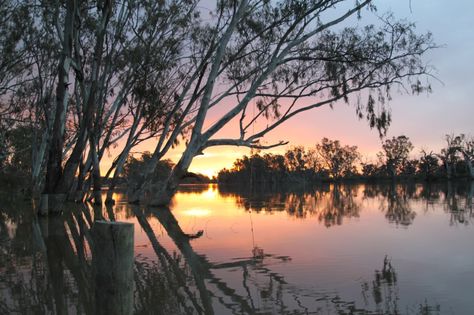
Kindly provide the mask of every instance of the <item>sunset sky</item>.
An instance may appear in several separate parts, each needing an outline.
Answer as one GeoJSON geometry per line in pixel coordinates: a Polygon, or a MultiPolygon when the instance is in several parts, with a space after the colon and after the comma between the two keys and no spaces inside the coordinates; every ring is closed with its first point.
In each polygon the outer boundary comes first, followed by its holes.
{"type": "MultiPolygon", "coordinates": [[[[472,100],[472,93],[474,89],[474,23],[472,19],[474,11],[474,2],[469,0],[461,0],[453,2],[442,0],[380,0],[375,2],[378,7],[378,14],[391,10],[397,18],[403,18],[416,23],[418,33],[432,32],[436,43],[442,47],[428,53],[424,59],[436,67],[435,74],[440,81],[432,78],[433,93],[415,96],[393,93],[393,99],[390,104],[392,115],[392,123],[387,136],[397,136],[403,134],[409,137],[415,146],[412,155],[417,156],[422,148],[437,151],[443,146],[445,133],[463,133],[473,135],[474,106],[472,100]]],[[[371,130],[366,121],[356,119],[354,106],[341,103],[335,105],[333,109],[321,108],[305,113],[292,119],[266,136],[263,142],[274,143],[280,140],[289,141],[289,145],[270,150],[273,152],[283,152],[290,146],[299,145],[312,146],[323,137],[340,140],[344,144],[357,145],[366,160],[374,159],[381,146],[381,141],[376,130],[371,130]]],[[[234,160],[244,154],[248,154],[250,150],[245,148],[229,147],[216,147],[205,150],[204,154],[195,158],[190,170],[211,176],[224,167],[231,167],[234,160]]],[[[237,136],[236,130],[230,126],[222,131],[220,136],[237,136]]],[[[181,146],[169,153],[168,157],[176,161],[183,148],[181,146]]],[[[135,151],[152,150],[152,143],[147,143],[135,151]]],[[[376,20],[372,13],[364,12],[362,17],[376,20]]],[[[208,118],[208,124],[212,123],[218,116],[208,118]]]]}

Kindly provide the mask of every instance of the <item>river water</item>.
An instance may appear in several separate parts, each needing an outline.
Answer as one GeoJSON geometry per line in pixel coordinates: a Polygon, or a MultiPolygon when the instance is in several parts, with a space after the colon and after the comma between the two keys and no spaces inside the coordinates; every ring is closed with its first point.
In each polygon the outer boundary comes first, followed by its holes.
{"type": "Polygon", "coordinates": [[[382,185],[325,185],[303,190],[286,189],[278,191],[246,190],[212,185],[182,186],[169,208],[149,208],[129,205],[122,194],[115,195],[117,202],[113,207],[67,204],[61,216],[39,218],[33,215],[32,205],[11,194],[1,194],[0,202],[0,314],[97,314],[94,300],[101,291],[94,286],[90,230],[95,220],[126,221],[134,224],[134,278],[133,309],[135,314],[474,314],[474,219],[473,204],[474,183],[440,183],[429,185],[414,184],[382,185]]]}

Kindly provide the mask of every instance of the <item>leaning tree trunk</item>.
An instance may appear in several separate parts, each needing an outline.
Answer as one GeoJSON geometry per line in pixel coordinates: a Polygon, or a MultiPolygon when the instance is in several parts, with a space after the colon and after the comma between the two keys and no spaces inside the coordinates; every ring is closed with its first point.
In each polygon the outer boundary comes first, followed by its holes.
{"type": "Polygon", "coordinates": [[[42,192],[40,191],[41,185],[41,178],[40,176],[42,172],[45,160],[45,156],[48,142],[48,133],[46,130],[42,135],[40,144],[38,148],[33,152],[32,157],[31,176],[31,180],[32,184],[31,185],[32,195],[35,196],[39,195],[42,192]]]}
{"type": "Polygon", "coordinates": [[[103,3],[101,19],[98,24],[96,45],[95,43],[93,58],[94,56],[94,61],[91,68],[90,87],[89,87],[86,99],[83,105],[83,118],[81,127],[79,131],[77,141],[67,162],[56,186],[54,191],[61,193],[68,193],[72,186],[78,167],[82,160],[82,155],[86,146],[88,138],[93,129],[93,120],[98,108],[98,99],[97,95],[99,90],[99,75],[103,54],[103,50],[106,32],[106,28],[112,12],[112,1],[107,1],[103,3]]]}
{"type": "Polygon", "coordinates": [[[194,157],[200,151],[201,145],[199,141],[192,139],[191,140],[181,158],[172,170],[170,175],[158,192],[150,198],[148,204],[152,206],[163,206],[169,204],[173,196],[176,192],[178,188],[180,181],[186,173],[194,157]]]}
{"type": "Polygon", "coordinates": [[[96,148],[95,144],[95,140],[93,136],[91,136],[90,139],[90,144],[92,160],[93,165],[92,166],[92,178],[93,190],[92,197],[93,195],[94,204],[99,205],[103,204],[102,203],[101,188],[101,181],[100,170],[99,159],[96,148]]]}
{"type": "Polygon", "coordinates": [[[129,150],[122,152],[118,159],[113,177],[109,185],[105,202],[108,204],[112,204],[115,202],[113,198],[113,194],[123,170],[124,165],[126,161],[126,158],[128,155],[129,150]]]}
{"type": "Polygon", "coordinates": [[[61,57],[58,66],[58,82],[56,88],[56,100],[53,127],[50,139],[45,186],[41,200],[41,213],[54,212],[59,209],[58,206],[62,201],[63,197],[57,194],[58,184],[62,176],[63,168],[62,170],[65,124],[69,98],[68,92],[69,78],[69,74],[72,64],[72,58],[73,36],[75,24],[75,13],[77,9],[77,3],[73,0],[67,1],[67,8],[64,23],[63,39],[61,57]]]}
{"type": "MultiPolygon", "coordinates": [[[[134,141],[140,132],[140,131],[136,134],[137,129],[141,118],[139,117],[134,119],[133,123],[128,136],[125,145],[116,162],[114,175],[109,185],[106,199],[106,203],[110,204],[114,204],[113,194],[119,180],[120,175],[121,175],[127,158],[131,150],[134,145],[134,141]]],[[[109,172],[113,169],[113,165],[105,177],[108,178],[109,172]]]]}
{"type": "Polygon", "coordinates": [[[87,172],[90,167],[90,151],[85,162],[81,161],[79,165],[79,172],[77,178],[77,182],[71,189],[69,199],[75,202],[82,202],[84,199],[85,194],[84,189],[85,181],[87,172]]]}

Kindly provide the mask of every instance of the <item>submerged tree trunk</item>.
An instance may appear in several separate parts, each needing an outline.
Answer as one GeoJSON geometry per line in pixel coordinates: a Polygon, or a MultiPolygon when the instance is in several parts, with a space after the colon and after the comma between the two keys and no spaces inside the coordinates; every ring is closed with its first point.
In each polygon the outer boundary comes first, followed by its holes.
{"type": "Polygon", "coordinates": [[[114,203],[113,194],[118,183],[120,176],[122,173],[124,165],[126,161],[126,157],[128,156],[129,150],[125,151],[127,152],[122,152],[117,161],[114,174],[113,177],[110,182],[107,193],[106,199],[106,203],[110,204],[114,203]]]}
{"type": "Polygon", "coordinates": [[[38,148],[33,148],[34,151],[32,155],[31,176],[31,182],[32,180],[31,187],[32,195],[35,196],[39,195],[41,193],[40,188],[41,190],[41,178],[40,176],[43,169],[48,141],[48,133],[46,130],[42,135],[40,144],[38,148]]]}
{"type": "MultiPolygon", "coordinates": [[[[131,149],[134,145],[134,142],[138,136],[142,132],[140,131],[136,134],[137,129],[140,121],[141,121],[141,117],[139,114],[134,120],[128,136],[124,147],[118,158],[115,163],[115,169],[113,177],[109,185],[107,194],[106,199],[106,203],[112,204],[114,203],[113,194],[123,170],[126,161],[131,149]]],[[[106,178],[108,178],[110,172],[113,170],[113,165],[107,174],[106,173],[106,178]]]]}
{"type": "Polygon", "coordinates": [[[69,73],[71,68],[72,58],[73,37],[75,16],[74,16],[77,9],[77,3],[73,0],[67,1],[66,17],[65,15],[61,58],[58,67],[58,81],[56,89],[56,99],[54,119],[48,158],[46,178],[44,193],[47,194],[57,193],[58,183],[62,175],[63,150],[64,146],[64,136],[66,117],[69,99],[68,93],[69,79],[69,73]]]}
{"type": "Polygon", "coordinates": [[[76,202],[82,202],[84,199],[84,186],[87,172],[89,167],[90,161],[89,163],[90,157],[90,152],[85,163],[81,161],[79,165],[79,173],[78,173],[76,185],[74,185],[71,189],[70,195],[68,199],[73,201],[76,202]]]}
{"type": "MultiPolygon", "coordinates": [[[[58,71],[57,104],[51,145],[49,154],[47,175],[45,192],[49,194],[65,194],[69,193],[73,185],[78,168],[81,163],[88,139],[93,131],[93,124],[94,118],[97,112],[98,104],[103,98],[98,95],[101,90],[99,78],[104,51],[104,45],[107,26],[111,16],[113,3],[112,1],[105,1],[100,8],[101,13],[100,18],[97,24],[96,35],[96,41],[94,46],[93,61],[89,71],[91,76],[85,80],[88,82],[87,87],[83,86],[84,96],[81,100],[82,104],[82,120],[80,121],[77,139],[69,158],[62,169],[63,159],[64,139],[64,129],[67,110],[68,98],[67,92],[69,75],[69,71],[73,62],[71,57],[72,53],[75,15],[77,10],[77,3],[73,0],[67,2],[67,9],[65,21],[63,56],[61,58],[58,71]]],[[[100,177],[96,181],[100,186],[100,177]]],[[[75,68],[77,72],[84,70],[75,68]]],[[[84,80],[77,78],[79,83],[84,80]]],[[[94,170],[98,173],[98,166],[94,170]]],[[[79,67],[75,63],[74,67],[79,67]]]]}
{"type": "Polygon", "coordinates": [[[196,138],[191,140],[181,158],[172,170],[170,175],[162,187],[160,187],[156,194],[153,192],[149,199],[148,204],[152,206],[161,206],[168,205],[178,188],[180,181],[186,173],[193,159],[200,150],[201,148],[200,140],[199,142],[196,138]]]}
{"type": "Polygon", "coordinates": [[[469,158],[466,162],[467,168],[468,168],[468,172],[470,179],[474,179],[474,168],[472,164],[472,162],[469,158]]]}

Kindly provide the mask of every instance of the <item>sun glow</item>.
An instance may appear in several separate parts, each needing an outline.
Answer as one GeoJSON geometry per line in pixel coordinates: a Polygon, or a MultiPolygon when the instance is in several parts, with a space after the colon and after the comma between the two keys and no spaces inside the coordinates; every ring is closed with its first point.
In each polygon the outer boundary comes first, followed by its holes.
{"type": "Polygon", "coordinates": [[[214,177],[212,176],[217,176],[217,174],[219,170],[218,169],[214,169],[209,168],[205,169],[197,169],[196,172],[207,176],[210,178],[214,177]]]}
{"type": "Polygon", "coordinates": [[[204,191],[200,196],[206,199],[216,199],[218,196],[218,192],[216,188],[212,185],[209,185],[209,186],[208,190],[204,191]]]}

